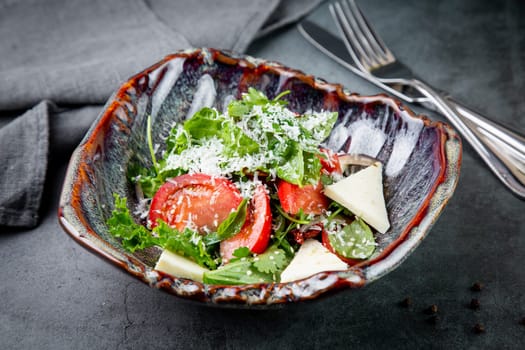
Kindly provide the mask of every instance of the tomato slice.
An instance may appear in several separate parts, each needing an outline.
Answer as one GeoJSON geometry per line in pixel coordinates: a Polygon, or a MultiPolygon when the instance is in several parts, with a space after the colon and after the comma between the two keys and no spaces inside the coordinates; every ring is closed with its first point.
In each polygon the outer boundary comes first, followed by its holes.
{"type": "Polygon", "coordinates": [[[272,217],[270,203],[270,198],[266,191],[265,187],[261,184],[256,189],[254,195],[249,204],[246,220],[239,233],[228,239],[220,242],[220,254],[224,262],[228,261],[233,257],[233,253],[237,248],[244,247],[248,247],[252,253],[260,254],[264,252],[268,245],[271,233],[272,223],[272,217]]]}
{"type": "Polygon", "coordinates": [[[228,179],[220,177],[213,177],[205,174],[198,173],[183,175],[169,179],[158,190],[152,200],[149,213],[149,223],[152,228],[156,227],[158,218],[164,221],[170,226],[182,231],[186,227],[190,227],[202,233],[215,231],[220,223],[225,220],[232,211],[236,210],[242,200],[240,192],[228,179]]]}
{"type": "MultiPolygon", "coordinates": [[[[302,209],[303,213],[318,215],[328,208],[330,201],[323,193],[323,186],[321,182],[316,185],[306,185],[302,187],[287,182],[283,180],[279,180],[277,186],[277,193],[283,210],[290,214],[295,215],[302,209]]],[[[321,172],[325,174],[342,173],[342,168],[337,155],[332,150],[321,148],[320,151],[325,156],[319,156],[322,167],[321,172]]]]}
{"type": "Polygon", "coordinates": [[[329,149],[324,148],[320,148],[320,152],[323,153],[324,157],[322,156],[319,157],[322,167],[322,171],[323,171],[329,174],[336,173],[342,173],[342,167],[340,163],[339,158],[336,153],[329,149]]]}
{"type": "Polygon", "coordinates": [[[306,185],[302,187],[283,180],[279,180],[277,186],[277,193],[282,207],[285,212],[295,215],[302,209],[303,213],[308,214],[313,214],[318,215],[328,208],[329,202],[328,198],[322,193],[323,187],[320,181],[317,185],[306,185]]]}

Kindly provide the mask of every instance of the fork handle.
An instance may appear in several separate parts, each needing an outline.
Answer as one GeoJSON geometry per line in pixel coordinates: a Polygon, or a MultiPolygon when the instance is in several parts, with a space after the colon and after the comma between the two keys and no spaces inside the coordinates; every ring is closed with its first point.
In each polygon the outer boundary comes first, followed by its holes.
{"type": "MultiPolygon", "coordinates": [[[[472,128],[480,129],[483,134],[490,138],[496,138],[523,155],[525,158],[525,136],[509,129],[508,127],[495,122],[451,97],[448,93],[441,90],[437,90],[440,96],[448,102],[450,106],[458,112],[458,116],[472,128]]],[[[426,96],[416,96],[422,92],[413,83],[417,81],[428,86],[428,84],[418,79],[396,79],[391,81],[389,85],[379,82],[377,85],[398,97],[408,102],[417,103],[431,110],[437,110],[437,105],[426,96]],[[409,88],[412,92],[406,94],[409,88]]]]}
{"type": "Polygon", "coordinates": [[[480,113],[475,111],[454,99],[450,96],[445,95],[445,98],[454,109],[457,110],[460,115],[463,119],[479,128],[481,128],[502,141],[513,147],[525,155],[525,137],[513,131],[508,128],[493,121],[484,116],[480,113]]]}
{"type": "Polygon", "coordinates": [[[513,145],[519,146],[515,150],[506,142],[508,138],[497,126],[497,124],[489,121],[477,113],[456,102],[444,98],[436,91],[426,84],[418,80],[412,80],[411,83],[426,97],[430,100],[442,114],[444,114],[451,123],[473,147],[487,165],[502,182],[516,195],[525,200],[525,158],[520,151],[521,147],[525,147],[519,141],[523,139],[519,134],[513,145]],[[481,127],[474,126],[481,121],[481,127]],[[459,117],[460,111],[465,121],[459,117]]]}

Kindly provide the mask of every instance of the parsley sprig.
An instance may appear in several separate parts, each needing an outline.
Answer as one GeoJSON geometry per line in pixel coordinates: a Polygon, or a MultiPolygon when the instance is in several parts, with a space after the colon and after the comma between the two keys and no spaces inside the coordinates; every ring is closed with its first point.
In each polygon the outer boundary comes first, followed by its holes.
{"type": "Polygon", "coordinates": [[[234,254],[235,258],[231,260],[228,264],[220,267],[216,270],[205,272],[203,279],[204,283],[224,285],[233,285],[259,283],[279,282],[280,274],[289,263],[290,259],[283,250],[277,247],[277,245],[271,245],[263,254],[255,255],[251,255],[250,250],[246,247],[237,248],[234,254]]]}

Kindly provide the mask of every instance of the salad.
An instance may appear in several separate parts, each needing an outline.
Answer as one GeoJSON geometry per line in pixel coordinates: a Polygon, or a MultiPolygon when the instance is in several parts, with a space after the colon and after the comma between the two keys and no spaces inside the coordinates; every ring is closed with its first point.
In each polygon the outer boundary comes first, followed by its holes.
{"type": "Polygon", "coordinates": [[[126,198],[115,195],[115,207],[107,223],[111,234],[120,239],[124,248],[131,252],[155,246],[163,250],[155,269],[176,276],[210,284],[229,285],[291,281],[307,277],[322,271],[343,270],[373,255],[376,245],[373,232],[383,233],[390,227],[384,201],[381,163],[372,159],[364,164],[356,164],[354,156],[336,154],[322,145],[337,121],[337,112],[307,112],[300,115],[288,109],[284,97],[287,91],[272,99],[251,87],[239,100],[232,100],[224,112],[205,107],[183,122],[174,124],[166,138],[164,151],[158,152],[151,136],[151,120],[148,119],[147,139],[152,161],[151,168],[130,166],[129,178],[136,185],[139,204],[132,214],[129,209],[126,198]]]}

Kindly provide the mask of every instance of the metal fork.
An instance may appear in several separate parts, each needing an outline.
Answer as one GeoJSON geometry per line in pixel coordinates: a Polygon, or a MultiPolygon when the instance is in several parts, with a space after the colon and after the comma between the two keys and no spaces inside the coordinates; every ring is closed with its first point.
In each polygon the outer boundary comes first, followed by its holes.
{"type": "Polygon", "coordinates": [[[356,4],[354,0],[344,0],[329,5],[330,12],[337,24],[356,67],[370,79],[376,79],[392,88],[396,91],[395,95],[409,102],[416,102],[429,106],[443,114],[472,146],[497,177],[515,194],[525,200],[525,138],[486,118],[439,92],[416,77],[410,69],[397,60],[393,54],[371,27],[356,4]]]}

